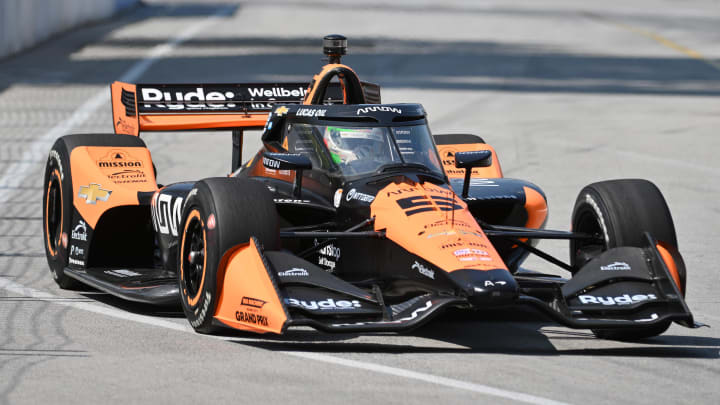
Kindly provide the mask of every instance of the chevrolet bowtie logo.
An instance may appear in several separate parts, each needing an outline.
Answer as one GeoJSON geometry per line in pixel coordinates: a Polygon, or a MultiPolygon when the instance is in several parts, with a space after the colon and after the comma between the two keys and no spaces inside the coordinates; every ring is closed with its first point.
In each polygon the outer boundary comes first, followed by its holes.
{"type": "Polygon", "coordinates": [[[275,114],[278,116],[282,116],[286,113],[288,112],[288,108],[284,106],[281,106],[275,110],[275,114]]]}
{"type": "Polygon", "coordinates": [[[92,182],[89,186],[81,186],[79,190],[78,196],[85,199],[86,204],[96,204],[97,200],[103,201],[107,201],[112,191],[102,189],[100,185],[92,182]]]}

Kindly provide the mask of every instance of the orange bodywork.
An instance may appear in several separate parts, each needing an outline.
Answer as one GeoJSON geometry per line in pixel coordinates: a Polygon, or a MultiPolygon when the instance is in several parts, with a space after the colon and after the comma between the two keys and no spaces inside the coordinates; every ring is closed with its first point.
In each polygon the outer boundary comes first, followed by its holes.
{"type": "Polygon", "coordinates": [[[536,190],[525,186],[523,188],[525,195],[526,202],[525,203],[525,209],[528,215],[527,222],[525,226],[526,228],[539,229],[543,227],[547,218],[548,212],[547,202],[543,196],[536,190]]]}
{"type": "Polygon", "coordinates": [[[371,205],[371,216],[375,218],[374,226],[376,231],[386,231],[386,237],[413,254],[421,257],[436,266],[446,271],[465,269],[487,270],[496,269],[507,269],[505,264],[469,211],[466,204],[450,190],[428,183],[403,182],[390,184],[380,191],[371,205]]]}
{"type": "Polygon", "coordinates": [[[73,204],[88,225],[94,228],[102,214],[109,209],[118,206],[139,204],[137,193],[157,190],[150,153],[148,149],[141,147],[117,147],[81,146],[73,149],[70,155],[70,162],[72,177],[73,204]]]}
{"type": "Polygon", "coordinates": [[[181,114],[143,115],[139,116],[140,130],[146,131],[197,130],[248,127],[262,128],[267,121],[268,113],[242,114],[231,114],[196,113],[192,114],[181,114]]]}
{"type": "Polygon", "coordinates": [[[458,152],[490,150],[492,154],[492,166],[472,168],[471,178],[499,178],[503,177],[502,172],[496,151],[490,145],[482,143],[468,143],[466,144],[456,144],[438,145],[437,148],[444,168],[446,173],[449,178],[464,178],[466,169],[456,168],[454,155],[458,152]]]}
{"type": "MultiPolygon", "coordinates": [[[[345,65],[341,64],[326,64],[320,72],[313,77],[313,80],[308,88],[304,99],[303,104],[307,105],[311,104],[311,101],[315,95],[318,89],[312,85],[318,82],[332,70],[338,68],[345,68],[355,73],[351,68],[345,65]]],[[[343,103],[348,104],[347,95],[344,87],[344,83],[341,79],[340,82],[343,94],[343,103]]]]}
{"type": "Polygon", "coordinates": [[[253,128],[260,129],[265,125],[269,113],[225,113],[207,112],[179,113],[139,114],[136,95],[136,85],[122,82],[114,82],[111,86],[111,95],[113,110],[113,118],[115,133],[133,135],[138,136],[141,131],[169,131],[234,128],[253,128]],[[134,112],[130,115],[122,101],[123,89],[127,95],[132,94],[133,100],[134,112]]]}
{"type": "Polygon", "coordinates": [[[288,316],[276,285],[271,277],[269,270],[254,238],[248,243],[241,245],[234,250],[228,253],[228,257],[223,259],[224,268],[218,270],[218,282],[221,287],[218,303],[214,318],[230,327],[260,333],[270,332],[279,334],[283,332],[288,316]]]}
{"type": "Polygon", "coordinates": [[[111,97],[113,116],[113,121],[114,129],[116,134],[139,135],[140,128],[137,113],[128,115],[125,106],[122,101],[123,89],[127,95],[131,95],[133,99],[133,104],[135,107],[135,111],[137,111],[136,92],[136,85],[120,82],[114,82],[111,86],[111,97]]]}
{"type": "Polygon", "coordinates": [[[676,262],[671,251],[671,247],[663,242],[657,242],[656,247],[662,259],[665,263],[675,283],[678,288],[684,295],[685,293],[684,285],[682,285],[681,279],[678,271],[678,267],[676,262]]]}

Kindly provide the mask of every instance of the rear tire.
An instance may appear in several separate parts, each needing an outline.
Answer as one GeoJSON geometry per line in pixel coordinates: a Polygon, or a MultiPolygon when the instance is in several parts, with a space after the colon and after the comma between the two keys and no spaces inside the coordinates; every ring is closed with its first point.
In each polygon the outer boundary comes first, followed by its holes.
{"type": "MultiPolygon", "coordinates": [[[[661,241],[677,249],[677,239],[673,221],[669,209],[661,192],[652,182],[640,179],[624,179],[605,181],[591,184],[582,189],[576,200],[572,216],[572,231],[577,232],[596,234],[602,237],[603,242],[574,240],[570,241],[570,260],[573,267],[578,269],[594,257],[611,248],[623,246],[642,247],[647,245],[643,234],[648,231],[656,240],[661,241]]],[[[600,338],[619,340],[636,340],[658,335],[666,331],[672,322],[668,321],[641,329],[592,329],[593,333],[600,338]]],[[[685,269],[683,265],[677,265],[682,285],[678,287],[685,292],[685,269]]]]}
{"type": "Polygon", "coordinates": [[[177,274],[183,309],[192,327],[199,333],[213,333],[218,330],[213,321],[221,287],[217,277],[222,258],[228,250],[239,244],[247,243],[253,235],[266,249],[275,250],[279,249],[279,236],[278,217],[272,195],[264,185],[254,180],[224,177],[205,179],[196,183],[184,206],[178,252],[178,269],[177,274]]]}

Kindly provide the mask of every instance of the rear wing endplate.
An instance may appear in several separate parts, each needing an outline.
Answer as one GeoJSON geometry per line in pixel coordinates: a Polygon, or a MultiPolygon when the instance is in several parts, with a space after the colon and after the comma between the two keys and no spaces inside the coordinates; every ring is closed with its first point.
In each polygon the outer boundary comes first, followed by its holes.
{"type": "MultiPolygon", "coordinates": [[[[208,130],[215,129],[262,129],[269,114],[275,104],[302,104],[309,87],[308,83],[253,83],[231,84],[132,84],[121,82],[114,82],[111,86],[114,132],[120,134],[138,135],[142,131],[208,130]]],[[[343,104],[343,90],[340,83],[331,83],[327,88],[323,104],[343,104]]],[[[361,82],[367,103],[380,104],[380,87],[374,83],[361,82]]]]}

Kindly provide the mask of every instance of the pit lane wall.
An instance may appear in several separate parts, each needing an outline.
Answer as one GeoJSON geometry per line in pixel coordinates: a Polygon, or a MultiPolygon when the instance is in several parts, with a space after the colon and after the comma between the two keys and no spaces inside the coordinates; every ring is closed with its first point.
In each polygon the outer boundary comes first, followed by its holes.
{"type": "Polygon", "coordinates": [[[54,34],[64,31],[79,25],[109,17],[119,11],[130,7],[140,2],[140,0],[0,0],[0,58],[16,53],[49,38],[54,34]]]}

